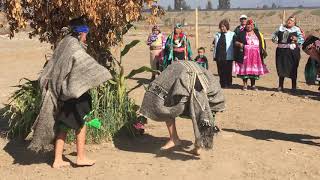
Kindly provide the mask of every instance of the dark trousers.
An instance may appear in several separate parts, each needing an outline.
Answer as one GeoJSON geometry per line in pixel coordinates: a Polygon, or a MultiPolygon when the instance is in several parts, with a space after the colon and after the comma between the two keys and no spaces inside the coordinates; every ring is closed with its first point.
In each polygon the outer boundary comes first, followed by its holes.
{"type": "Polygon", "coordinates": [[[222,88],[227,87],[232,85],[232,67],[233,61],[227,60],[218,60],[217,62],[216,60],[218,72],[220,79],[220,84],[222,88]]]}

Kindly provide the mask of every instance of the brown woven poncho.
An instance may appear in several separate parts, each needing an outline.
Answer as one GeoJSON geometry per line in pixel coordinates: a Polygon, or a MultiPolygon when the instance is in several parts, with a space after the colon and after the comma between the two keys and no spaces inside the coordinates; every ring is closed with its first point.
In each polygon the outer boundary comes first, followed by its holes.
{"type": "Polygon", "coordinates": [[[85,50],[77,39],[71,36],[66,36],[59,44],[55,50],[51,60],[50,59],[42,72],[39,79],[42,92],[42,104],[40,112],[36,121],[33,126],[33,136],[29,149],[36,151],[51,149],[51,144],[55,137],[55,116],[60,109],[59,102],[74,98],[78,98],[88,90],[101,84],[112,78],[111,75],[107,69],[97,63],[85,50]]]}
{"type": "Polygon", "coordinates": [[[188,115],[192,120],[195,137],[195,146],[208,149],[212,148],[212,144],[213,134],[215,133],[213,117],[216,112],[223,111],[225,107],[224,98],[221,88],[218,81],[211,73],[194,62],[188,61],[177,61],[171,65],[161,73],[159,77],[151,83],[144,97],[140,112],[142,114],[147,117],[157,121],[170,121],[181,115],[188,115]]]}

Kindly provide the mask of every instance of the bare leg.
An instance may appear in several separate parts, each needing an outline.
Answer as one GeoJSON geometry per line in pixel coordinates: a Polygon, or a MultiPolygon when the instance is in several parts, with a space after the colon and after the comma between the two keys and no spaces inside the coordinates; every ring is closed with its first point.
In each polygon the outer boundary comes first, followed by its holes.
{"type": "Polygon", "coordinates": [[[82,166],[91,166],[95,164],[95,161],[93,160],[88,159],[85,155],[85,146],[86,130],[86,126],[84,125],[80,130],[76,132],[76,136],[77,138],[76,142],[77,148],[77,165],[82,166]]]}
{"type": "Polygon", "coordinates": [[[177,133],[175,120],[170,120],[172,121],[166,121],[166,124],[169,132],[170,140],[160,149],[165,150],[172,148],[172,147],[180,145],[181,143],[177,133]]]}
{"type": "Polygon", "coordinates": [[[201,148],[193,147],[195,148],[190,151],[189,152],[194,155],[199,156],[200,156],[201,152],[201,148]]]}
{"type": "Polygon", "coordinates": [[[67,166],[71,165],[70,164],[69,162],[64,161],[62,156],[63,154],[64,145],[67,133],[65,132],[60,132],[57,136],[55,146],[55,157],[54,162],[52,166],[54,168],[59,168],[67,166]]]}

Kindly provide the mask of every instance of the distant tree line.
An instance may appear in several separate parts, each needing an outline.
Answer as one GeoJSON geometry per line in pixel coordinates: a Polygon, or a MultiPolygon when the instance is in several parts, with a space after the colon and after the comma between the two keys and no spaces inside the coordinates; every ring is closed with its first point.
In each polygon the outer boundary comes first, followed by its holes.
{"type": "MultiPolygon", "coordinates": [[[[168,11],[177,10],[187,10],[191,9],[191,6],[184,0],[174,0],[174,8],[171,7],[171,5],[168,5],[167,9],[168,11]]],[[[218,9],[230,9],[231,7],[231,5],[230,0],[219,0],[218,9]]],[[[208,10],[212,10],[213,8],[212,0],[208,0],[205,9],[208,10]]],[[[197,7],[200,9],[201,9],[201,7],[197,7]]]]}
{"type": "MultiPolygon", "coordinates": [[[[168,11],[177,10],[190,10],[191,8],[191,6],[185,1],[187,0],[174,0],[174,8],[171,7],[171,5],[168,5],[167,9],[168,11]]],[[[231,7],[231,0],[219,0],[218,3],[217,9],[230,9],[231,7]]],[[[262,6],[257,6],[257,8],[268,9],[276,9],[281,8],[281,6],[276,4],[277,3],[272,3],[271,6],[266,4],[265,4],[261,7],[262,6]]],[[[208,0],[205,9],[208,10],[213,10],[213,5],[212,0],[208,0]]],[[[300,5],[297,7],[302,8],[303,8],[303,5],[300,5]]],[[[201,9],[200,5],[198,8],[201,9]]],[[[238,9],[241,9],[239,6],[238,9]]]]}
{"type": "Polygon", "coordinates": [[[219,0],[218,9],[230,9],[231,7],[231,5],[230,0],[219,0]]]}

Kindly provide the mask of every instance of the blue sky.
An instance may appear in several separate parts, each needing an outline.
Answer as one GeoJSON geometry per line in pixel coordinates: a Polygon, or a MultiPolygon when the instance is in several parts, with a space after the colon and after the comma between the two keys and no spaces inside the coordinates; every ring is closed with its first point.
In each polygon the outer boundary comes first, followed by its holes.
{"type": "MultiPolygon", "coordinates": [[[[261,6],[265,4],[271,6],[272,3],[281,4],[279,5],[283,7],[288,6],[297,6],[302,5],[306,7],[310,7],[315,6],[320,7],[320,0],[231,0],[231,6],[234,8],[240,7],[243,8],[252,8],[257,7],[257,5],[261,6]]],[[[169,4],[170,5],[173,7],[173,0],[158,0],[161,5],[166,8],[169,4]]],[[[187,0],[185,1],[193,7],[197,6],[196,5],[196,0],[187,0]]],[[[208,0],[198,0],[200,3],[201,7],[205,7],[205,4],[206,6],[208,0]]],[[[218,3],[218,0],[211,0],[213,4],[213,7],[216,8],[218,3]]]]}

